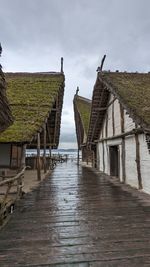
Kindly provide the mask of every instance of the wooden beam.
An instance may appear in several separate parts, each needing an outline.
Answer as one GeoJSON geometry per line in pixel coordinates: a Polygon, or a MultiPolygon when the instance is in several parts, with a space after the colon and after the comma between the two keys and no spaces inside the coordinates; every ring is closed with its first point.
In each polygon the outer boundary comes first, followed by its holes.
{"type": "Polygon", "coordinates": [[[77,163],[79,166],[79,148],[78,146],[78,150],[77,154],[78,152],[77,157],[77,163]]]}
{"type": "Polygon", "coordinates": [[[106,113],[105,122],[106,120],[105,131],[105,136],[107,139],[108,133],[108,113],[106,113]]]}
{"type": "Polygon", "coordinates": [[[134,129],[132,130],[118,135],[105,138],[99,139],[100,140],[95,140],[95,143],[106,141],[115,139],[120,138],[131,135],[134,135],[136,133],[143,133],[144,132],[143,129],[139,128],[138,129],[134,129]]]}
{"type": "Polygon", "coordinates": [[[125,142],[125,137],[122,137],[122,152],[121,156],[122,166],[122,177],[124,184],[126,181],[126,157],[125,142]]]}
{"type": "Polygon", "coordinates": [[[51,159],[52,154],[52,150],[50,145],[49,148],[49,153],[51,159]]]}
{"type": "MultiPolygon", "coordinates": [[[[97,126],[97,122],[99,119],[99,114],[97,114],[96,120],[95,120],[92,131],[90,139],[91,139],[90,142],[90,144],[92,140],[94,135],[96,126],[97,126]]],[[[101,106],[102,101],[105,90],[105,88],[106,87],[102,86],[102,91],[98,93],[100,93],[100,98],[99,96],[100,100],[99,106],[101,106]]]]}
{"type": "Polygon", "coordinates": [[[143,188],[142,183],[141,169],[140,158],[140,147],[138,134],[135,134],[136,151],[136,159],[137,171],[138,181],[139,189],[142,189],[143,188]]]}
{"type": "MultiPolygon", "coordinates": [[[[124,184],[126,181],[126,156],[125,141],[125,136],[122,136],[122,152],[121,156],[122,166],[122,177],[124,184]]],[[[124,134],[124,109],[122,105],[120,103],[120,121],[121,129],[121,133],[124,134]]]]}
{"type": "Polygon", "coordinates": [[[114,101],[112,104],[112,126],[113,132],[113,136],[115,136],[115,123],[114,110],[114,101]]]}
{"type": "Polygon", "coordinates": [[[40,182],[41,178],[41,166],[40,151],[40,133],[38,133],[37,136],[37,178],[40,182]]]}
{"type": "MultiPolygon", "coordinates": [[[[56,112],[55,115],[55,122],[54,133],[54,137],[53,141],[56,142],[56,138],[57,126],[58,116],[58,112],[56,112]]],[[[58,98],[57,96],[56,103],[56,110],[58,107],[58,98]]]]}
{"type": "Polygon", "coordinates": [[[124,109],[122,105],[120,103],[120,112],[121,126],[121,133],[124,133],[124,109]]]}
{"type": "Polygon", "coordinates": [[[22,148],[22,152],[20,166],[22,170],[25,166],[27,164],[25,163],[26,151],[26,144],[24,144],[22,148]]]}
{"type": "Polygon", "coordinates": [[[43,163],[44,167],[44,172],[45,174],[47,170],[46,167],[46,123],[43,128],[44,128],[44,145],[43,158],[43,162],[44,164],[43,163]]]}
{"type": "Polygon", "coordinates": [[[102,142],[103,150],[103,172],[105,172],[105,153],[104,142],[102,142]]]}
{"type": "Polygon", "coordinates": [[[108,103],[107,108],[113,104],[117,98],[117,97],[114,96],[113,100],[112,100],[108,103]]]}
{"type": "Polygon", "coordinates": [[[63,73],[63,57],[61,57],[61,73],[63,73]]]}
{"type": "Polygon", "coordinates": [[[102,71],[104,63],[106,56],[107,55],[104,55],[101,61],[101,63],[100,67],[98,67],[97,71],[100,72],[102,71]]]}

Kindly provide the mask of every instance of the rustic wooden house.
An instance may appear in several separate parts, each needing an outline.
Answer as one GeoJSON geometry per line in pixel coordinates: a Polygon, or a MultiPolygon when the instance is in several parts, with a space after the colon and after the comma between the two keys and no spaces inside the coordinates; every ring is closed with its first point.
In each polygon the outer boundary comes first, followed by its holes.
{"type": "MultiPolygon", "coordinates": [[[[1,65],[0,66],[0,132],[4,131],[6,128],[12,124],[13,120],[11,112],[8,101],[6,94],[6,83],[4,73],[3,73],[1,65]]],[[[0,57],[2,51],[1,44],[0,46],[0,57]]]]}
{"type": "Polygon", "coordinates": [[[25,153],[26,147],[31,148],[37,148],[38,154],[37,164],[40,168],[40,148],[44,148],[44,159],[46,152],[46,148],[57,148],[59,142],[61,115],[64,91],[64,82],[65,78],[62,70],[60,73],[53,72],[41,73],[5,73],[8,87],[8,96],[13,115],[15,119],[13,124],[5,131],[0,136],[0,168],[5,170],[11,168],[20,169],[25,163],[25,153]]]}
{"type": "Polygon", "coordinates": [[[98,169],[103,172],[116,177],[121,181],[139,189],[144,189],[142,190],[150,194],[150,73],[127,73],[98,71],[97,78],[94,88],[93,93],[91,113],[89,128],[87,138],[87,146],[91,148],[95,146],[97,152],[95,156],[95,160],[97,164],[98,169]]]}
{"type": "Polygon", "coordinates": [[[86,148],[87,135],[88,131],[90,116],[91,104],[91,100],[88,99],[80,96],[76,93],[74,97],[73,103],[74,107],[74,116],[75,120],[76,132],[78,148],[78,152],[81,151],[82,153],[82,159],[83,161],[87,160],[87,154],[88,152],[86,148]]]}

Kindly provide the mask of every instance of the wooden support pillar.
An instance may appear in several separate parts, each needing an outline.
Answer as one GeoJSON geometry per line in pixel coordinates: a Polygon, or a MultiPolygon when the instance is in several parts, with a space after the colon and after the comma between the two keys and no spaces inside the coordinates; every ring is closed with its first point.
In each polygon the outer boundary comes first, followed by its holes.
{"type": "Polygon", "coordinates": [[[125,145],[125,137],[123,137],[122,140],[122,153],[121,157],[122,161],[122,177],[124,184],[126,181],[126,163],[125,165],[126,160],[125,145]]]}
{"type": "Polygon", "coordinates": [[[61,57],[61,73],[63,73],[63,57],[61,57]]]}
{"type": "MultiPolygon", "coordinates": [[[[124,184],[126,181],[126,157],[125,142],[125,136],[122,136],[122,152],[121,156],[122,166],[122,177],[124,184]]],[[[121,126],[121,134],[125,133],[124,132],[124,109],[120,103],[120,116],[121,122],[120,120],[121,126]]]]}
{"type": "Polygon", "coordinates": [[[115,118],[114,114],[115,116],[114,111],[114,101],[112,104],[112,126],[113,132],[113,136],[115,136],[115,118]]]}
{"type": "Polygon", "coordinates": [[[49,146],[49,151],[50,159],[52,155],[51,146],[49,146]]]}
{"type": "Polygon", "coordinates": [[[103,152],[103,172],[105,172],[105,151],[104,142],[102,142],[103,152]]]}
{"type": "Polygon", "coordinates": [[[106,121],[105,132],[105,136],[107,139],[108,135],[108,113],[106,113],[106,121]]]}
{"type": "Polygon", "coordinates": [[[143,188],[142,183],[141,171],[140,158],[140,147],[138,134],[135,134],[136,151],[136,159],[137,171],[138,181],[139,189],[142,189],[143,188]]]}
{"type": "Polygon", "coordinates": [[[78,147],[78,151],[77,154],[78,152],[77,157],[77,163],[79,166],[79,153],[80,151],[78,147]]]}
{"type": "Polygon", "coordinates": [[[26,144],[24,144],[22,148],[22,152],[20,166],[22,170],[25,166],[27,164],[25,163],[26,151],[26,144]]]}
{"type": "Polygon", "coordinates": [[[43,158],[43,162],[44,164],[43,163],[44,167],[44,172],[45,174],[47,170],[46,165],[46,123],[44,126],[44,145],[43,158]]]}
{"type": "Polygon", "coordinates": [[[40,133],[38,133],[37,136],[37,178],[40,182],[41,178],[41,166],[40,151],[40,133]]]}
{"type": "Polygon", "coordinates": [[[92,167],[95,167],[95,157],[93,149],[91,152],[92,162],[92,167]]]}

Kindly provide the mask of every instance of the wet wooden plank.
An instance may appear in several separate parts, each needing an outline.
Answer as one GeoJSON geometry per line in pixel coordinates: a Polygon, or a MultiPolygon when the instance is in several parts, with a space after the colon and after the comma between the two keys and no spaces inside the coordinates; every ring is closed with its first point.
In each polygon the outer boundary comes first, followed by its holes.
{"type": "Polygon", "coordinates": [[[100,176],[83,167],[78,167],[72,162],[58,165],[51,176],[46,180],[41,183],[40,187],[25,196],[22,200],[18,202],[16,209],[9,223],[0,233],[0,266],[37,267],[63,266],[65,267],[72,266],[76,267],[79,266],[83,267],[90,266],[94,267],[99,266],[150,266],[150,205],[144,207],[137,197],[132,196],[130,192],[124,191],[118,186],[113,184],[103,175],[100,176]]]}

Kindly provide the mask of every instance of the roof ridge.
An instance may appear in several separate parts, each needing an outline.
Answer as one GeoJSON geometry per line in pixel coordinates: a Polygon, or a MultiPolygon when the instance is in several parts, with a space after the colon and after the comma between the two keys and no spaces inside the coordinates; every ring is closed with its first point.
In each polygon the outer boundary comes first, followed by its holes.
{"type": "Polygon", "coordinates": [[[86,101],[90,103],[92,102],[92,100],[85,97],[83,97],[79,95],[76,96],[76,97],[84,101],[86,101]]]}
{"type": "Polygon", "coordinates": [[[6,75],[65,75],[61,72],[56,72],[53,71],[49,72],[5,72],[6,75]]]}

